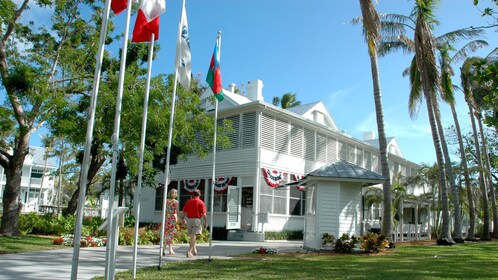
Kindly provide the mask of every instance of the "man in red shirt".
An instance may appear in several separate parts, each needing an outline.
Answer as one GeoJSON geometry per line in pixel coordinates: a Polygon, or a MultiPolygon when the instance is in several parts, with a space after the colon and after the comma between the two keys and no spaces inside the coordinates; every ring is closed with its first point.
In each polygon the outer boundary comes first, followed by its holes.
{"type": "Polygon", "coordinates": [[[187,226],[187,230],[190,237],[190,244],[189,249],[187,253],[187,257],[192,257],[192,255],[197,255],[196,240],[197,234],[202,234],[202,223],[201,218],[205,219],[204,220],[204,224],[207,228],[208,224],[205,205],[203,201],[200,198],[200,191],[197,189],[195,189],[192,198],[187,201],[182,210],[181,217],[182,223],[186,222],[187,226]]]}

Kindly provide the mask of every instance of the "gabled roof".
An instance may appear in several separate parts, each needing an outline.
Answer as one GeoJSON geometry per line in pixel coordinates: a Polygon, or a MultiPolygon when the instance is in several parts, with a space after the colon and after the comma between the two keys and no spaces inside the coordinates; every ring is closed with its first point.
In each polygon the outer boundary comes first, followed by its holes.
{"type": "Polygon", "coordinates": [[[286,110],[293,113],[298,115],[306,119],[308,119],[320,124],[324,125],[328,127],[334,131],[339,131],[335,123],[323,102],[319,101],[313,103],[301,105],[285,109],[286,110]],[[322,117],[317,117],[319,113],[322,117]]]}
{"type": "MultiPolygon", "coordinates": [[[[227,108],[231,108],[240,105],[242,105],[247,103],[254,102],[245,96],[223,89],[222,90],[224,95],[224,99],[221,103],[220,101],[218,105],[219,110],[227,108]]],[[[201,103],[204,108],[206,108],[207,111],[214,110],[214,105],[208,103],[209,97],[213,96],[213,91],[209,88],[207,88],[201,96],[201,103]]]]}
{"type": "MultiPolygon", "coordinates": [[[[45,164],[45,147],[31,146],[29,148],[29,153],[26,159],[26,163],[30,163],[37,166],[44,166],[45,164]]],[[[54,162],[53,158],[48,158],[47,161],[47,167],[50,168],[55,168],[57,167],[55,162],[54,162]]]]}
{"type": "MultiPolygon", "coordinates": [[[[395,138],[393,137],[386,137],[386,138],[388,153],[390,153],[400,157],[403,157],[403,155],[399,147],[395,138]]],[[[375,147],[378,149],[380,148],[379,139],[374,139],[372,140],[363,140],[365,143],[375,147]]]]}
{"type": "Polygon", "coordinates": [[[287,110],[294,113],[302,116],[310,110],[316,105],[319,103],[318,101],[313,103],[302,105],[301,105],[285,109],[287,110]]]}
{"type": "Polygon", "coordinates": [[[341,181],[358,182],[365,183],[366,185],[370,185],[382,183],[387,180],[386,178],[381,175],[371,171],[365,169],[361,167],[343,160],[339,160],[335,161],[323,166],[316,170],[311,172],[301,179],[295,182],[289,183],[281,186],[281,187],[288,186],[293,186],[306,185],[308,181],[327,180],[341,181]]]}

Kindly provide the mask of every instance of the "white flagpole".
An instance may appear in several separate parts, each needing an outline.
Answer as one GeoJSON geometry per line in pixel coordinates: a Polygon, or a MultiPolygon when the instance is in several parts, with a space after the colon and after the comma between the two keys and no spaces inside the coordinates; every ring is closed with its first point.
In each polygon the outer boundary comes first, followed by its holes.
{"type": "Polygon", "coordinates": [[[165,216],[166,212],[166,208],[165,206],[167,198],[167,188],[169,184],[169,179],[171,150],[173,129],[176,98],[177,85],[178,75],[178,69],[175,69],[174,84],[172,98],[170,119],[168,135],[168,142],[166,160],[165,174],[163,194],[162,211],[161,233],[159,253],[159,263],[158,268],[161,269],[162,263],[162,254],[164,243],[165,216]]]}
{"type": "Polygon", "coordinates": [[[77,280],[80,246],[81,234],[86,191],[87,180],[89,159],[90,158],[91,144],[93,137],[93,132],[95,119],[95,115],[102,65],[104,51],[104,47],[107,31],[107,27],[110,11],[111,0],[106,0],[103,15],[102,24],[100,32],[99,43],[96,61],[97,62],[94,74],[94,78],[91,98],[89,110],[89,117],[87,127],[85,146],[80,178],[80,186],[77,211],[74,234],[73,245],[72,267],[71,270],[71,280],[77,280]]]}
{"type": "Polygon", "coordinates": [[[138,181],[135,193],[135,229],[134,238],[133,271],[133,279],[136,279],[137,257],[138,235],[139,227],[140,211],[141,189],[142,181],[143,165],[146,133],[147,119],[149,97],[152,63],[153,54],[154,46],[154,33],[152,33],[149,48],[148,60],[147,79],[146,89],[145,93],[144,102],[144,106],[142,120],[141,138],[139,156],[139,164],[138,181]]]}
{"type": "Polygon", "coordinates": [[[120,71],[119,76],[114,123],[114,129],[112,137],[112,146],[113,154],[112,158],[111,181],[109,192],[109,203],[107,217],[107,234],[106,255],[105,280],[114,279],[114,270],[110,267],[114,267],[111,263],[115,262],[115,251],[110,248],[116,248],[117,242],[119,241],[112,237],[116,233],[112,232],[114,198],[116,179],[116,174],[119,149],[119,141],[120,121],[122,102],[123,88],[125,73],[127,49],[131,12],[132,1],[128,1],[127,11],[125,25],[125,29],[123,41],[123,47],[121,55],[120,71]],[[115,240],[116,244],[113,244],[115,240]],[[114,254],[110,252],[114,251],[114,254]]]}
{"type": "MultiPolygon", "coordinates": [[[[215,107],[214,126],[213,149],[213,162],[212,181],[211,185],[210,216],[210,220],[209,224],[210,228],[209,249],[209,260],[211,260],[212,252],[212,245],[213,225],[213,216],[214,210],[213,212],[214,204],[214,186],[216,182],[215,174],[216,174],[216,152],[217,130],[217,123],[218,105],[218,101],[215,97],[215,107]]],[[[218,48],[218,57],[221,62],[220,52],[221,48],[221,31],[219,31],[217,40],[218,48]]]]}

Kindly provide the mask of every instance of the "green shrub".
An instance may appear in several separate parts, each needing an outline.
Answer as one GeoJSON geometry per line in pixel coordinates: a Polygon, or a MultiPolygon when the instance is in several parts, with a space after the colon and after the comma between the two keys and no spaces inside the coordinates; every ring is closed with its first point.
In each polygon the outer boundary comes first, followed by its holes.
{"type": "Polygon", "coordinates": [[[353,250],[358,242],[359,242],[359,238],[352,235],[350,238],[348,233],[344,233],[341,237],[337,239],[334,248],[334,252],[341,254],[349,254],[353,253],[353,250]]]}
{"type": "Polygon", "coordinates": [[[303,233],[302,231],[298,231],[282,230],[284,231],[274,232],[265,232],[265,240],[302,240],[303,238],[303,233]]]}
{"type": "Polygon", "coordinates": [[[385,235],[381,234],[380,235],[376,233],[370,233],[364,236],[363,235],[363,239],[361,243],[360,248],[363,249],[368,252],[373,253],[377,253],[388,246],[388,241],[385,235]]]}

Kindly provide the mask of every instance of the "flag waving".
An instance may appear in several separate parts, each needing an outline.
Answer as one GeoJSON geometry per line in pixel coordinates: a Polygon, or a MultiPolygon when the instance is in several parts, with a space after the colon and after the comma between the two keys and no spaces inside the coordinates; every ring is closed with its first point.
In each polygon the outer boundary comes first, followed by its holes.
{"type": "Polygon", "coordinates": [[[111,8],[116,15],[117,15],[127,8],[128,2],[127,0],[111,0],[111,8]]]}
{"type": "Polygon", "coordinates": [[[177,40],[176,53],[175,68],[178,74],[180,83],[184,88],[188,88],[190,86],[191,74],[191,56],[189,40],[188,27],[187,17],[185,7],[185,0],[183,0],[182,12],[178,30],[178,36],[177,40]]]}
{"type": "Polygon", "coordinates": [[[222,85],[220,67],[220,51],[219,46],[221,38],[221,34],[219,34],[215,46],[213,54],[206,79],[206,81],[209,85],[218,101],[223,101],[224,97],[222,90],[222,85]]]}
{"type": "Polygon", "coordinates": [[[159,37],[159,17],[166,9],[165,0],[143,0],[139,9],[133,32],[132,38],[132,42],[149,42],[153,33],[156,41],[159,37]]]}

